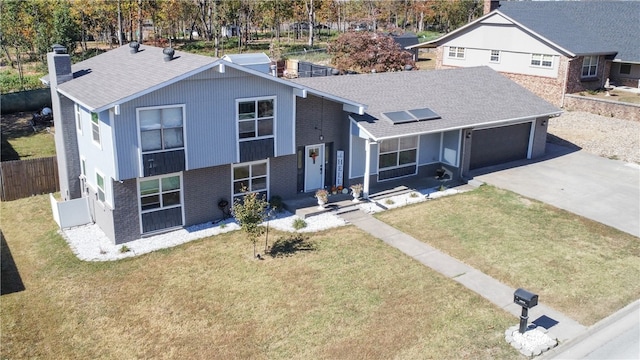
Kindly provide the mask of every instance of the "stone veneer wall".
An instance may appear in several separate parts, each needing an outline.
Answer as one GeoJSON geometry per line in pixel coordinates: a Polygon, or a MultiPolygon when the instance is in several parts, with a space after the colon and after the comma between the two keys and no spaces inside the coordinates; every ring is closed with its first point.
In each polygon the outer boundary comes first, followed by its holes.
{"type": "Polygon", "coordinates": [[[580,111],[584,111],[604,116],[636,121],[640,121],[640,105],[620,102],[611,100],[596,99],[577,95],[567,94],[565,97],[565,108],[569,110],[580,111]]]}

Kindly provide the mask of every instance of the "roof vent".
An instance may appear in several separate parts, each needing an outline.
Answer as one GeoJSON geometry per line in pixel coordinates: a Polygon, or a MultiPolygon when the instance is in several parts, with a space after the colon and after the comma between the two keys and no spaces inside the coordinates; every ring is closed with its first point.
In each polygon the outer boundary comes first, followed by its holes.
{"type": "Polygon", "coordinates": [[[171,61],[174,57],[175,51],[173,48],[169,47],[163,49],[164,59],[165,62],[171,61]]]}
{"type": "Polygon", "coordinates": [[[134,54],[138,52],[139,50],[140,44],[138,42],[134,41],[133,41],[129,43],[130,51],[130,53],[134,54]]]}
{"type": "Polygon", "coordinates": [[[53,52],[56,54],[66,54],[67,52],[66,48],[63,46],[59,44],[54,44],[53,46],[52,44],[53,52]]]}

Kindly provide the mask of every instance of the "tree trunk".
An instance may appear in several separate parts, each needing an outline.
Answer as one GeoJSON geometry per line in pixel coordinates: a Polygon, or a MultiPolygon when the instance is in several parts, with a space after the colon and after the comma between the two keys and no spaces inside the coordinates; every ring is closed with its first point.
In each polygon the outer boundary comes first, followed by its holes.
{"type": "Polygon", "coordinates": [[[314,37],[315,17],[314,1],[310,0],[308,1],[310,2],[306,3],[308,12],[309,28],[309,36],[308,43],[309,47],[313,47],[314,45],[314,37]]]}

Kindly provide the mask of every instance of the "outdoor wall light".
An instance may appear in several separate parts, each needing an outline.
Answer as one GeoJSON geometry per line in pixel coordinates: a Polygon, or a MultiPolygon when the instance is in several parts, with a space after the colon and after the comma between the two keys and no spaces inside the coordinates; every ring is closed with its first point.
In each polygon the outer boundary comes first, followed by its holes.
{"type": "Polygon", "coordinates": [[[541,126],[545,126],[546,124],[546,120],[544,120],[541,122],[541,126]]]}
{"type": "Polygon", "coordinates": [[[470,131],[466,133],[466,138],[469,139],[471,138],[472,134],[472,132],[470,131]]]}

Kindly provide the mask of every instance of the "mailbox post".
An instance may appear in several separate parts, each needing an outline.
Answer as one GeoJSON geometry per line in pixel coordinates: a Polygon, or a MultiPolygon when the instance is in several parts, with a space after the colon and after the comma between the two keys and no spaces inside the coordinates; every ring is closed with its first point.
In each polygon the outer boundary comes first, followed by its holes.
{"type": "Polygon", "coordinates": [[[514,302],[522,307],[522,312],[520,318],[520,323],[519,332],[523,334],[525,333],[527,327],[528,317],[528,309],[532,308],[538,304],[538,295],[521,288],[518,288],[514,293],[514,302]]]}

